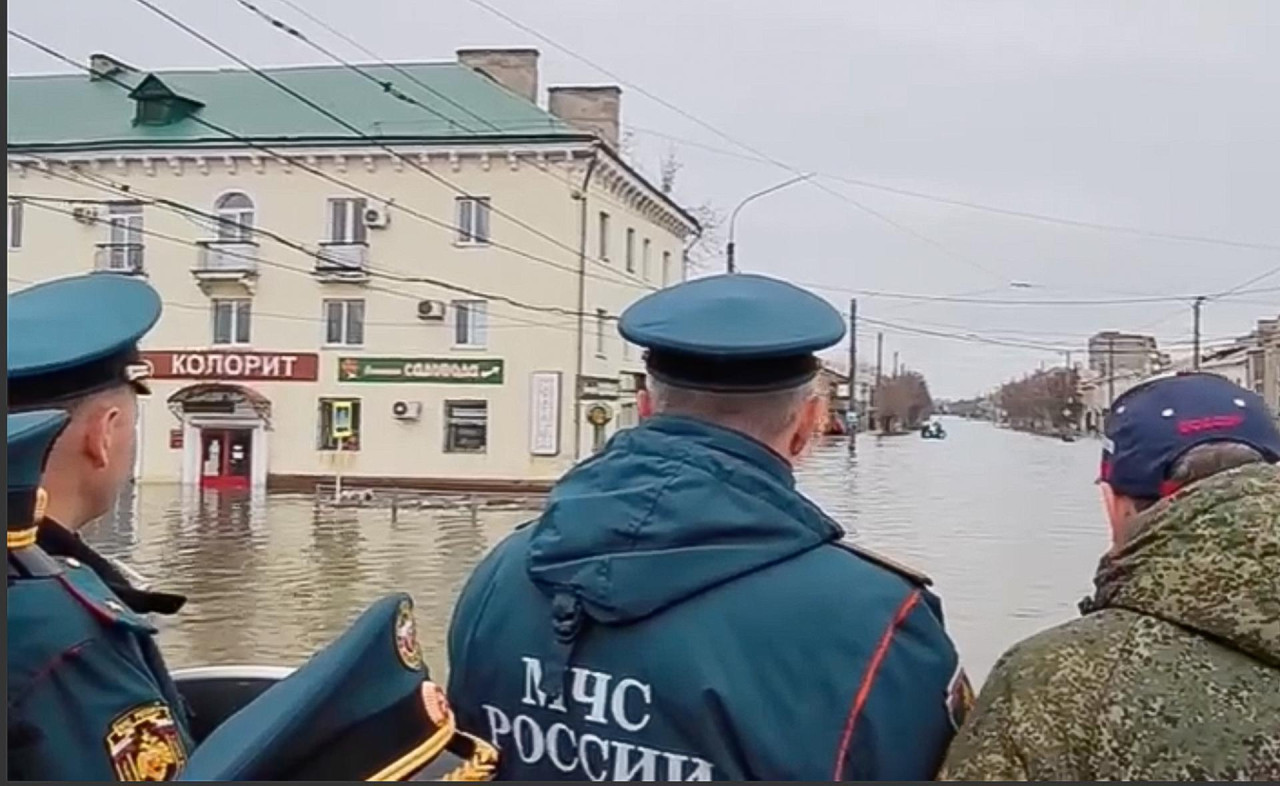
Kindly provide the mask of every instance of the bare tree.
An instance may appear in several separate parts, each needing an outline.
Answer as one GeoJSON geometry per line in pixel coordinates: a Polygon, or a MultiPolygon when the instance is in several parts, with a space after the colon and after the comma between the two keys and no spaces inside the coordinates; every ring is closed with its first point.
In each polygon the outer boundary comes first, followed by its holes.
{"type": "Polygon", "coordinates": [[[663,194],[671,195],[674,188],[676,176],[684,166],[679,160],[674,146],[670,146],[667,152],[662,158],[659,165],[660,171],[660,187],[663,194]]]}

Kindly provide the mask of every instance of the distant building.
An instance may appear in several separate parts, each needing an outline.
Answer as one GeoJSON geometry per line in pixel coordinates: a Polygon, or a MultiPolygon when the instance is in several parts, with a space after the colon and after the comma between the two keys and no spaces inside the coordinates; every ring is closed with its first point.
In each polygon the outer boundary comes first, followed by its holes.
{"type": "Polygon", "coordinates": [[[1155,338],[1149,335],[1126,333],[1115,331],[1103,331],[1092,336],[1088,343],[1088,366],[1091,371],[1104,375],[1132,373],[1151,374],[1160,364],[1162,359],[1155,338]]]}

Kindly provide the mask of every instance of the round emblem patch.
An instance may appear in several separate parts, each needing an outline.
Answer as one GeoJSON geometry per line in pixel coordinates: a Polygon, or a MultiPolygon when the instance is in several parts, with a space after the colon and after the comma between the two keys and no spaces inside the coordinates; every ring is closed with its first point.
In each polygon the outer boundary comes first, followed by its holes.
{"type": "Polygon", "coordinates": [[[428,681],[423,683],[422,692],[424,703],[428,716],[432,722],[438,726],[444,724],[451,714],[451,709],[444,691],[440,686],[432,682],[428,681]]]}
{"type": "Polygon", "coordinates": [[[175,722],[168,706],[161,702],[153,702],[130,709],[112,721],[105,741],[117,778],[122,781],[164,781],[174,779],[181,771],[186,761],[185,751],[175,722]]]}
{"type": "Polygon", "coordinates": [[[412,604],[407,600],[401,602],[397,610],[395,626],[395,644],[398,656],[405,667],[414,671],[421,671],[423,667],[422,653],[418,639],[412,604]]]}

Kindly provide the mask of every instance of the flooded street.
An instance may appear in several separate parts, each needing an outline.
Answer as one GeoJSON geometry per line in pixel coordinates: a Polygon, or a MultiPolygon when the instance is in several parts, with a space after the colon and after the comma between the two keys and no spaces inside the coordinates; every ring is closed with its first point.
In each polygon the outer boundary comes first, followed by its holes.
{"type": "MultiPolygon", "coordinates": [[[[143,486],[121,504],[122,514],[94,528],[89,539],[168,589],[191,598],[177,619],[163,623],[161,642],[171,666],[249,662],[292,665],[337,635],[361,608],[384,593],[404,589],[415,597],[423,647],[433,674],[445,674],[445,636],[454,599],[471,568],[497,540],[533,513],[520,510],[399,510],[393,521],[389,509],[320,508],[310,496],[282,495],[252,499],[186,494],[171,486],[143,486]]],[[[1067,443],[1001,430],[987,424],[947,419],[948,440],[860,437],[858,454],[850,455],[844,441],[820,444],[801,471],[801,487],[849,530],[850,538],[930,574],[943,601],[949,627],[975,680],[981,680],[1007,645],[1044,627],[1073,617],[1076,602],[1090,590],[1093,568],[1107,541],[1094,485],[1099,446],[1094,442],[1067,443]]]]}

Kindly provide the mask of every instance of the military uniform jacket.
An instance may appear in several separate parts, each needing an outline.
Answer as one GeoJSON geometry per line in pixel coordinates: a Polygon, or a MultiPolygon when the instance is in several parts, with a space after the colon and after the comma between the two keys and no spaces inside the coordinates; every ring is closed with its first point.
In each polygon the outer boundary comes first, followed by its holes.
{"type": "Polygon", "coordinates": [[[1105,780],[1182,781],[1280,780],[1280,474],[1275,466],[1255,465],[1208,478],[1147,511],[1135,524],[1135,536],[1100,563],[1095,596],[1084,605],[1084,617],[1038,635],[1014,647],[998,663],[984,686],[971,719],[950,749],[943,779],[1084,781],[1105,780]]]}
{"type": "Polygon", "coordinates": [[[125,606],[94,572],[74,558],[53,559],[36,546],[9,555],[8,604],[8,771],[10,779],[39,780],[163,780],[178,774],[191,748],[183,706],[153,639],[155,627],[125,606]]]}
{"type": "Polygon", "coordinates": [[[790,469],[778,455],[746,436],[688,419],[661,416],[615,437],[603,452],[575,469],[554,489],[545,515],[498,546],[474,573],[461,595],[449,637],[451,667],[449,693],[462,728],[487,738],[501,749],[500,778],[522,780],[732,780],[927,779],[934,775],[953,732],[947,694],[958,671],[957,655],[943,628],[938,600],[918,581],[838,545],[841,529],[794,489],[790,469]]]}

